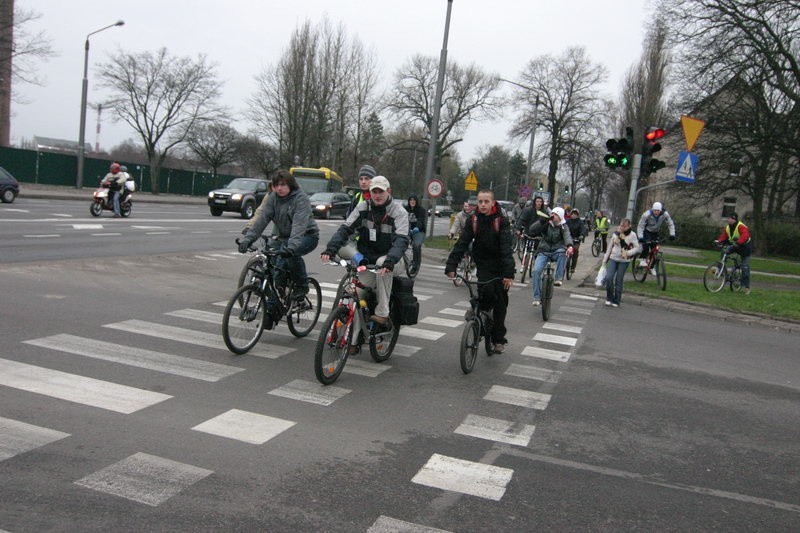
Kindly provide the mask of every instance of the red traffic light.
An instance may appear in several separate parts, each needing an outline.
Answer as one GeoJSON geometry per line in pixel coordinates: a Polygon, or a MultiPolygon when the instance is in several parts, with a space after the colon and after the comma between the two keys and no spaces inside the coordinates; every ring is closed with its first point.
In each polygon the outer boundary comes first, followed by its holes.
{"type": "Polygon", "coordinates": [[[665,136],[666,132],[663,128],[656,128],[645,134],[645,139],[652,142],[665,136]]]}

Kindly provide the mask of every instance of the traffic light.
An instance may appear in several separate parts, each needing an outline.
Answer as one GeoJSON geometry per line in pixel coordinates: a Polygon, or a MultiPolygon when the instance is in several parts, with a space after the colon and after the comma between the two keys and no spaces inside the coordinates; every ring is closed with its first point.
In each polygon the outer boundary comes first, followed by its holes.
{"type": "Polygon", "coordinates": [[[606,145],[608,152],[603,159],[605,163],[610,169],[618,168],[629,169],[631,162],[631,155],[633,148],[633,129],[629,127],[626,130],[626,137],[619,139],[608,139],[606,145]]]}
{"type": "Polygon", "coordinates": [[[543,184],[540,180],[538,183],[538,191],[543,191],[543,184]]]}
{"type": "Polygon", "coordinates": [[[665,167],[666,163],[660,159],[653,158],[653,154],[659,152],[662,148],[661,143],[655,142],[666,134],[665,130],[661,128],[651,128],[649,132],[644,135],[642,155],[642,175],[646,177],[665,167]]]}

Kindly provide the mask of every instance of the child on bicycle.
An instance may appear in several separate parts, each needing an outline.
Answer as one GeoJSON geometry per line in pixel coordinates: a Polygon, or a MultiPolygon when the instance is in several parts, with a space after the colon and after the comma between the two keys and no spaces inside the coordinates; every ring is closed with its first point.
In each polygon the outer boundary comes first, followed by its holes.
{"type": "Polygon", "coordinates": [[[573,253],[573,241],[568,228],[564,219],[565,214],[563,208],[557,207],[552,210],[548,221],[537,220],[528,229],[528,234],[535,237],[540,235],[541,239],[537,252],[532,277],[533,296],[532,305],[538,307],[541,303],[541,283],[542,273],[548,261],[554,260],[557,262],[554,286],[561,286],[565,271],[567,259],[573,253]]]}
{"type": "Polygon", "coordinates": [[[750,294],[750,270],[749,263],[752,250],[752,239],[749,229],[744,223],[739,220],[738,214],[734,212],[730,214],[727,221],[728,223],[723,229],[721,234],[715,242],[728,246],[728,253],[738,253],[741,258],[742,277],[741,281],[743,290],[745,294],[750,294]]]}
{"type": "Polygon", "coordinates": [[[508,290],[511,286],[515,270],[515,262],[512,254],[510,224],[497,205],[492,191],[484,189],[478,193],[477,212],[471,216],[463,227],[458,241],[447,259],[445,274],[452,280],[455,276],[457,265],[472,244],[472,258],[476,265],[478,282],[483,282],[496,278],[502,278],[479,286],[480,309],[484,311],[493,310],[493,328],[490,333],[493,352],[498,354],[503,352],[507,343],[505,321],[508,304],[508,290]]]}

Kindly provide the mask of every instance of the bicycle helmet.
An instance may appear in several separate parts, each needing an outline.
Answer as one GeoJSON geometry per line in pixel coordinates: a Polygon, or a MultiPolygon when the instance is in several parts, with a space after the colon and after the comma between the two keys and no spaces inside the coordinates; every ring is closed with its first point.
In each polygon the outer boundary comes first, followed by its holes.
{"type": "Polygon", "coordinates": [[[120,172],[121,168],[120,164],[116,163],[112,163],[109,169],[112,174],[116,174],[116,173],[120,172]]]}

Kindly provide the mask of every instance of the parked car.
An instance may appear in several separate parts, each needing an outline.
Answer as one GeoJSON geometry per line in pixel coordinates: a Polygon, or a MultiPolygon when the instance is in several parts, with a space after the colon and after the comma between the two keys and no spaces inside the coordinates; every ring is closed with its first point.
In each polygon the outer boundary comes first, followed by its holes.
{"type": "Polygon", "coordinates": [[[268,192],[268,181],[263,179],[249,178],[235,178],[222,189],[213,190],[208,193],[208,204],[212,216],[220,216],[224,211],[239,212],[242,218],[248,219],[252,218],[257,207],[268,192]]]}
{"type": "Polygon", "coordinates": [[[318,192],[313,194],[309,197],[314,217],[318,217],[328,219],[338,216],[346,218],[348,209],[352,198],[348,194],[341,192],[318,192]]]}
{"type": "Polygon", "coordinates": [[[515,204],[516,203],[509,201],[499,200],[498,199],[497,204],[505,210],[507,215],[511,216],[512,211],[515,204]]]}
{"type": "MultiPolygon", "coordinates": [[[[437,217],[448,217],[453,214],[452,208],[448,205],[436,205],[435,208],[435,213],[437,217]]],[[[427,213],[431,217],[431,210],[429,209],[427,213]]]]}
{"type": "Polygon", "coordinates": [[[0,167],[0,200],[4,203],[12,203],[19,193],[19,182],[7,171],[4,168],[0,167]]]}

